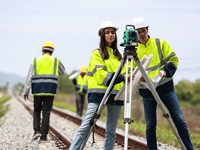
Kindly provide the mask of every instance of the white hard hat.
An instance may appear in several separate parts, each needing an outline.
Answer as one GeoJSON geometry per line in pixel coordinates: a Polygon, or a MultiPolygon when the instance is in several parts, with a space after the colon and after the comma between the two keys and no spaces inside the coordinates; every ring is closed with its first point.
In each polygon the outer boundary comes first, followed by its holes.
{"type": "Polygon", "coordinates": [[[135,17],[137,18],[134,18],[132,22],[135,27],[135,29],[143,28],[148,27],[148,25],[145,19],[140,17],[135,17]]]}
{"type": "Polygon", "coordinates": [[[114,28],[117,32],[118,28],[112,21],[108,20],[106,21],[104,21],[100,26],[100,30],[99,28],[98,34],[101,35],[102,30],[106,28],[110,28],[108,27],[114,28]]]}

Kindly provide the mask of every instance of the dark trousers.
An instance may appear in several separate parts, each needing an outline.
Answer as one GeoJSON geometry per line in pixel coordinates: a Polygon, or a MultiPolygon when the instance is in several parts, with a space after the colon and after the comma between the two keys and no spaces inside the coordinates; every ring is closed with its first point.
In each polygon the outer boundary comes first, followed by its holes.
{"type": "Polygon", "coordinates": [[[53,104],[54,96],[34,96],[34,108],[33,123],[33,127],[36,132],[37,130],[41,132],[42,136],[42,137],[46,138],[47,135],[49,130],[50,115],[52,108],[53,104]],[[42,120],[41,117],[41,111],[42,113],[42,120]],[[41,121],[41,125],[40,123],[41,121]]]}
{"type": "Polygon", "coordinates": [[[76,111],[78,116],[82,116],[83,112],[84,106],[85,95],[79,94],[77,92],[76,97],[76,111]]]}

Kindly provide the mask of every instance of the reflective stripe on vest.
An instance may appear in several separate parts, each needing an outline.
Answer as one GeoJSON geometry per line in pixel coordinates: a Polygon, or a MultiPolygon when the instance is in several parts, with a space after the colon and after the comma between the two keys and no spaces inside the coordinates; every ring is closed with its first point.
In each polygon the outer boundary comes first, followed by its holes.
{"type": "MultiPolygon", "coordinates": [[[[114,51],[112,48],[108,47],[106,47],[109,54],[109,59],[105,60],[102,57],[101,51],[100,49],[96,49],[92,51],[92,55],[89,63],[87,76],[88,82],[88,93],[105,93],[106,89],[107,91],[108,86],[106,86],[112,75],[117,69],[120,64],[120,62],[116,56],[114,55],[114,51]]],[[[111,94],[114,94],[122,88],[124,84],[122,81],[121,83],[115,84],[112,91],[111,90],[111,94]]],[[[124,66],[121,73],[125,73],[125,68],[124,66]]]]}
{"type": "MultiPolygon", "coordinates": [[[[162,66],[166,64],[169,59],[173,56],[175,56],[175,53],[173,52],[166,58],[163,60],[163,57],[160,44],[160,40],[159,38],[155,38],[156,43],[158,50],[158,54],[160,62],[160,63],[152,67],[149,67],[147,70],[147,72],[150,72],[158,69],[162,66]]],[[[158,86],[162,85],[166,83],[171,80],[173,79],[170,77],[166,78],[164,78],[159,82],[158,86]]],[[[139,88],[142,89],[146,89],[148,88],[143,85],[141,83],[139,88]]]]}
{"type": "Polygon", "coordinates": [[[152,71],[156,70],[167,63],[168,60],[173,56],[175,56],[175,53],[174,52],[172,53],[164,60],[163,59],[162,53],[160,45],[160,39],[156,38],[155,41],[156,39],[156,44],[158,49],[158,53],[160,61],[160,63],[158,65],[148,68],[147,72],[148,71],[152,71]]]}
{"type": "Polygon", "coordinates": [[[33,63],[32,81],[32,94],[35,95],[54,95],[56,94],[58,79],[58,61],[60,61],[56,58],[55,58],[52,60],[51,61],[52,57],[50,56],[42,56],[38,59],[40,59],[40,62],[37,62],[37,58],[34,58],[33,63]],[[48,68],[43,68],[46,66],[48,66],[48,68]],[[43,60],[47,59],[47,62],[43,60]],[[45,63],[50,63],[48,64],[44,64],[45,63]],[[42,63],[42,64],[38,64],[38,63],[42,63]],[[49,57],[51,58],[48,58],[49,57]],[[41,68],[38,68],[39,67],[41,68]],[[53,73],[50,73],[51,72],[53,73]]]}

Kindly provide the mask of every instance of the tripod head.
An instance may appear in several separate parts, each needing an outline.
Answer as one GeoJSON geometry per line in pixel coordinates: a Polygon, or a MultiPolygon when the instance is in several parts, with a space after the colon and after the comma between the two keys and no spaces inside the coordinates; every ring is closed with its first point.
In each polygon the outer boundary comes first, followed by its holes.
{"type": "Polygon", "coordinates": [[[133,25],[126,25],[125,28],[124,35],[123,33],[123,38],[124,42],[120,44],[120,46],[125,47],[124,50],[124,55],[125,57],[130,56],[130,55],[134,57],[135,60],[139,60],[138,59],[136,51],[136,48],[135,48],[138,44],[138,33],[136,29],[135,31],[135,26],[133,25]]]}

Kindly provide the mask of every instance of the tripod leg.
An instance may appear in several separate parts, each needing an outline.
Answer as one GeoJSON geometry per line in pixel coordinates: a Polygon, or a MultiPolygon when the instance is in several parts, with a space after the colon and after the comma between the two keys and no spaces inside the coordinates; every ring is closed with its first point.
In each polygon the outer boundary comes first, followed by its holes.
{"type": "MultiPolygon", "coordinates": [[[[131,119],[131,115],[132,99],[133,99],[135,94],[138,89],[139,83],[140,85],[140,80],[142,76],[141,72],[139,70],[137,66],[133,71],[133,57],[132,55],[128,55],[127,58],[129,61],[131,66],[130,67],[130,82],[128,82],[128,62],[127,60],[126,64],[126,80],[125,84],[121,90],[118,93],[115,97],[115,100],[121,99],[120,100],[124,99],[124,116],[125,132],[124,145],[124,149],[127,150],[128,148],[128,125],[134,121],[131,119]],[[132,79],[133,77],[134,75],[134,80],[132,79]]],[[[141,62],[144,68],[146,69],[148,66],[152,57],[152,55],[150,56],[146,56],[142,58],[141,62]]]]}
{"type": "Polygon", "coordinates": [[[124,106],[124,116],[125,130],[124,145],[124,150],[127,150],[128,148],[128,125],[133,122],[131,118],[131,110],[132,94],[132,84],[133,80],[132,82],[133,75],[132,77],[133,71],[133,58],[132,55],[129,59],[131,63],[130,72],[131,70],[130,75],[131,73],[130,79],[130,83],[128,83],[128,60],[126,66],[127,66],[126,69],[126,75],[125,90],[124,106]]]}
{"type": "MultiPolygon", "coordinates": [[[[135,71],[132,71],[133,65],[132,67],[133,61],[133,57],[129,57],[131,58],[131,68],[130,66],[131,74],[130,72],[131,76],[130,82],[129,84],[126,78],[125,89],[125,93],[124,98],[125,96],[124,105],[124,115],[125,131],[124,146],[124,150],[127,150],[128,148],[128,125],[132,123],[134,121],[131,118],[131,113],[132,101],[136,92],[138,89],[138,88],[142,75],[137,66],[134,70],[135,71]],[[135,76],[134,80],[132,80],[132,76],[135,76]]],[[[144,68],[146,69],[148,66],[152,57],[153,56],[145,57],[147,56],[143,57],[141,62],[144,68]]]]}
{"type": "Polygon", "coordinates": [[[115,84],[115,83],[117,80],[126,61],[127,56],[125,55],[122,60],[119,66],[118,67],[118,68],[113,77],[109,85],[99,106],[96,113],[95,114],[92,119],[91,126],[91,127],[84,142],[83,142],[81,146],[81,150],[84,150],[82,149],[86,146],[85,145],[87,142],[91,133],[92,132],[95,125],[97,121],[100,116],[101,112],[102,114],[103,106],[107,105],[106,104],[108,99],[115,84]]]}
{"type": "Polygon", "coordinates": [[[139,68],[139,69],[143,76],[148,86],[156,101],[162,112],[164,117],[166,118],[172,129],[179,142],[182,147],[183,150],[186,150],[186,148],[183,142],[178,133],[174,124],[171,119],[169,114],[164,106],[164,105],[161,100],[154,87],[151,81],[148,77],[144,69],[140,63],[140,61],[138,60],[136,60],[136,63],[139,68]]]}

